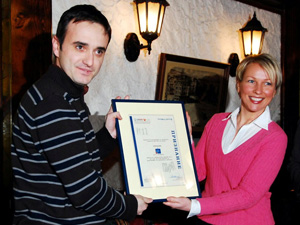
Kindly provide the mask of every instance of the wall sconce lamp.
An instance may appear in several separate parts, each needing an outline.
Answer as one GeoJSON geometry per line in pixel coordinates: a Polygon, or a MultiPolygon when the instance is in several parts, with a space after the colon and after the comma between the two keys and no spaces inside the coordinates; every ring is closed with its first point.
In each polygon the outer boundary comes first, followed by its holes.
{"type": "Polygon", "coordinates": [[[150,56],[151,48],[151,44],[153,40],[160,36],[163,21],[166,7],[170,4],[165,0],[134,0],[136,6],[139,28],[140,34],[147,41],[148,45],[144,45],[140,43],[136,34],[134,33],[128,33],[125,39],[124,44],[124,52],[127,60],[131,62],[136,61],[140,53],[140,49],[146,48],[148,49],[148,53],[150,56]]]}
{"type": "Polygon", "coordinates": [[[249,56],[250,55],[255,55],[260,54],[262,49],[265,32],[267,32],[267,29],[262,26],[260,21],[258,21],[256,17],[256,13],[254,12],[253,18],[247,22],[247,24],[242,28],[240,30],[242,34],[242,39],[245,57],[249,56]]]}

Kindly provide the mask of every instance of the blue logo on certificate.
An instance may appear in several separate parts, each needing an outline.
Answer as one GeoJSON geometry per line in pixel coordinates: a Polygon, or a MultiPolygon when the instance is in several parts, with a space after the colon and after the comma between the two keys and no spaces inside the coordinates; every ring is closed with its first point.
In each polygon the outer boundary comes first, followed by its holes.
{"type": "Polygon", "coordinates": [[[155,150],[156,154],[161,154],[161,149],[160,148],[156,148],[155,150]]]}

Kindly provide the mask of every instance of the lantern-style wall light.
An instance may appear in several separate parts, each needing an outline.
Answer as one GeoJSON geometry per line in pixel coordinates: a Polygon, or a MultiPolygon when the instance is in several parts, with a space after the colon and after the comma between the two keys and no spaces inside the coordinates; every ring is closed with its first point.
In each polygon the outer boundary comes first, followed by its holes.
{"type": "Polygon", "coordinates": [[[267,32],[267,29],[262,26],[260,21],[258,21],[256,17],[256,13],[254,12],[253,18],[247,22],[247,24],[242,28],[240,30],[242,34],[242,39],[244,51],[244,54],[246,57],[250,55],[255,55],[260,54],[262,49],[265,32],[267,32]]]}
{"type": "Polygon", "coordinates": [[[135,5],[136,3],[136,8],[140,33],[143,38],[147,41],[148,45],[145,46],[139,42],[137,35],[134,33],[128,33],[125,39],[124,44],[124,50],[127,60],[131,62],[136,61],[140,53],[140,49],[147,48],[150,55],[151,50],[151,44],[153,40],[160,36],[166,7],[170,4],[165,0],[134,0],[135,5]]]}

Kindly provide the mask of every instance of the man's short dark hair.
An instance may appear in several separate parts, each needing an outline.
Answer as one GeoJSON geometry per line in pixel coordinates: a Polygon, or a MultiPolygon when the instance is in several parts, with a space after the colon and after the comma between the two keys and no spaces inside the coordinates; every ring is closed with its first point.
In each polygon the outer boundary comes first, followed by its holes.
{"type": "Polygon", "coordinates": [[[63,13],[59,21],[56,34],[60,44],[60,48],[61,48],[65,38],[68,25],[71,21],[74,23],[84,21],[88,21],[92,22],[97,23],[103,26],[105,30],[109,37],[109,42],[111,38],[111,28],[109,23],[106,17],[95,7],[91,5],[87,5],[83,4],[85,5],[77,5],[72,7],[63,13]]]}

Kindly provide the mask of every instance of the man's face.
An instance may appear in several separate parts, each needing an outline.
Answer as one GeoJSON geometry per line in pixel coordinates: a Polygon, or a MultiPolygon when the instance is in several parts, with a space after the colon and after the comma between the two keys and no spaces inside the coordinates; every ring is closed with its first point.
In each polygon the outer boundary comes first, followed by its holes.
{"type": "Polygon", "coordinates": [[[52,41],[53,45],[53,51],[56,57],[56,65],[63,69],[68,76],[76,83],[82,85],[86,85],[90,83],[93,78],[97,75],[100,69],[103,62],[106,49],[108,45],[109,40],[109,36],[107,35],[103,26],[97,23],[93,23],[88,21],[84,21],[75,23],[74,24],[72,20],[68,25],[65,38],[62,46],[60,49],[60,44],[58,38],[55,36],[52,41]]]}

